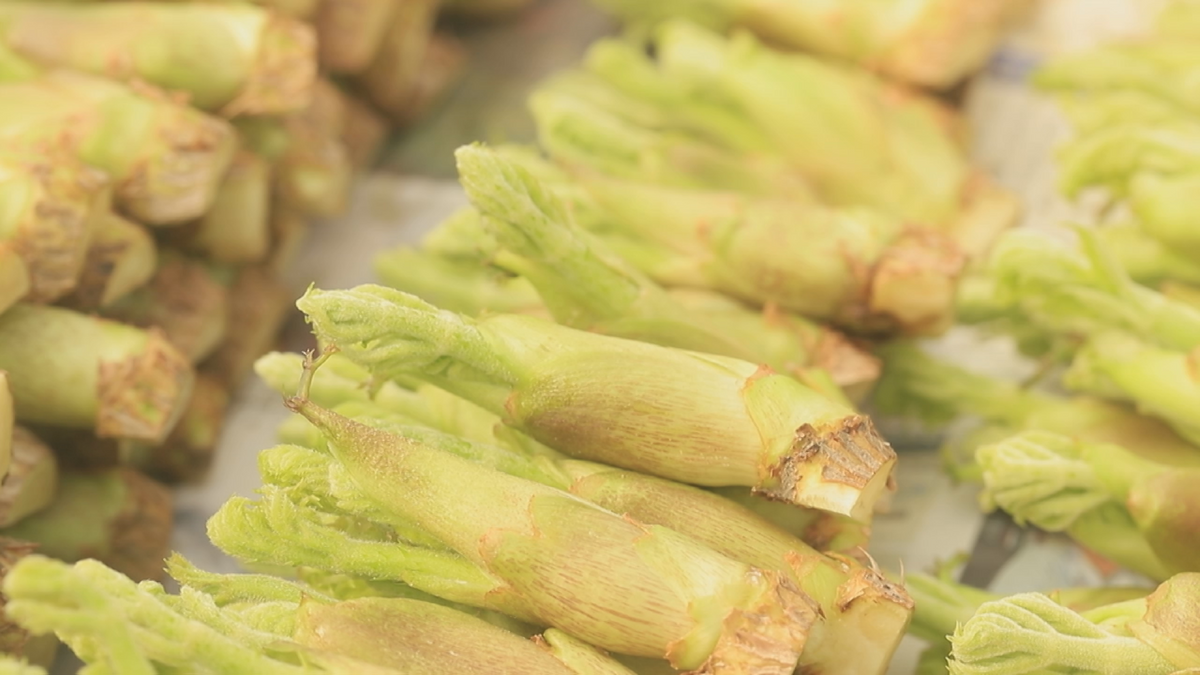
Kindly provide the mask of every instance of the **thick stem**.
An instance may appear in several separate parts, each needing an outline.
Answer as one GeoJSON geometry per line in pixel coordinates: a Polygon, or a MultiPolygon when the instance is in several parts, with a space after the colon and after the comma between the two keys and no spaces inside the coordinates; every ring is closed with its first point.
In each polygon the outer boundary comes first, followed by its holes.
{"type": "MultiPolygon", "coordinates": [[[[0,106],[0,126],[14,133],[20,130],[22,142],[31,143],[66,137],[74,138],[75,150],[82,161],[108,173],[113,179],[114,199],[122,210],[143,223],[156,225],[175,224],[201,215],[211,204],[216,188],[232,157],[236,141],[232,128],[224,121],[195,110],[145,86],[139,90],[82,73],[51,71],[36,80],[0,85],[4,101],[21,101],[25,104],[0,106]]],[[[86,12],[93,7],[79,7],[86,12]]]]}
{"type": "Polygon", "coordinates": [[[300,606],[295,640],[305,646],[357,658],[404,673],[432,672],[509,672],[536,675],[570,675],[574,673],[549,653],[540,649],[528,640],[462,612],[432,603],[400,598],[362,598],[331,604],[303,601],[300,606]]]}
{"type": "Polygon", "coordinates": [[[969,2],[961,0],[933,0],[925,3],[923,9],[913,16],[910,24],[899,30],[889,31],[889,40],[870,61],[883,72],[904,81],[937,89],[948,89],[983,66],[1004,35],[1009,23],[1031,3],[1000,0],[985,0],[981,2],[969,2]]]}
{"type": "Polygon", "coordinates": [[[96,215],[97,221],[91,236],[83,269],[76,287],[63,304],[85,312],[109,306],[150,281],[154,275],[158,265],[158,254],[154,239],[145,228],[111,212],[103,211],[96,215]]]}
{"type": "Polygon", "coordinates": [[[231,395],[225,386],[203,371],[199,371],[190,401],[179,422],[162,444],[145,448],[133,461],[138,468],[157,480],[170,484],[198,482],[205,477],[213,461],[224,423],[231,395]]]}
{"type": "Polygon", "coordinates": [[[21,427],[15,427],[12,431],[12,463],[0,489],[0,527],[9,527],[44,509],[55,500],[59,475],[59,464],[50,448],[32,433],[21,427]]]}
{"type": "Polygon", "coordinates": [[[416,76],[404,108],[389,111],[393,124],[403,127],[415,124],[428,115],[465,75],[470,55],[465,44],[450,34],[436,31],[428,40],[417,71],[416,76]]]}
{"type": "Polygon", "coordinates": [[[131,293],[103,310],[104,316],[146,329],[155,328],[162,331],[168,341],[193,363],[199,362],[212,353],[225,338],[229,328],[227,321],[231,299],[227,290],[214,276],[205,263],[165,249],[160,255],[158,269],[149,284],[131,293]]]}
{"type": "Polygon", "coordinates": [[[634,184],[630,181],[590,178],[583,182],[602,210],[628,237],[668,247],[693,264],[701,277],[690,281],[672,277],[634,257],[630,261],[665,285],[699,285],[728,293],[752,303],[775,305],[807,316],[830,321],[857,331],[874,332],[896,330],[911,333],[935,333],[945,328],[953,309],[955,288],[964,259],[955,242],[936,230],[903,227],[901,220],[866,209],[829,207],[809,200],[751,197],[735,193],[634,184]]]}
{"type": "Polygon", "coordinates": [[[337,74],[347,74],[359,72],[369,65],[383,43],[391,17],[402,3],[398,0],[325,0],[320,5],[314,20],[318,44],[318,62],[322,69],[337,74]]]}
{"type": "Polygon", "coordinates": [[[340,139],[346,148],[351,163],[356,169],[363,170],[372,167],[387,140],[390,131],[388,121],[368,103],[356,95],[342,91],[346,112],[346,121],[340,139]]]}
{"type": "Polygon", "coordinates": [[[1011,192],[1000,186],[983,171],[974,170],[963,189],[963,204],[959,213],[944,231],[956,244],[958,249],[967,257],[969,263],[986,260],[997,240],[1018,222],[1022,207],[1021,203],[1011,192]]]}
{"type": "Polygon", "coordinates": [[[967,259],[953,239],[935,230],[913,228],[892,242],[872,268],[867,305],[872,317],[858,320],[865,322],[867,331],[884,332],[896,331],[910,335],[936,335],[944,332],[953,324],[953,311],[958,279],[967,259]]]}
{"type": "Polygon", "coordinates": [[[0,269],[0,307],[6,308],[22,297],[38,302],[49,302],[61,298],[74,288],[83,269],[95,212],[107,203],[108,179],[103,173],[85,165],[75,156],[74,149],[60,139],[54,142],[34,142],[27,146],[7,149],[0,155],[0,180],[6,186],[0,198],[3,214],[0,224],[0,256],[5,264],[0,269]]]}
{"type": "Polygon", "coordinates": [[[760,321],[757,314],[732,302],[723,306],[720,314],[711,314],[702,308],[687,307],[636,271],[602,242],[575,228],[567,205],[527,167],[528,163],[505,153],[469,146],[457,151],[462,181],[487,226],[506,252],[497,259],[501,266],[510,266],[532,282],[560,323],[595,332],[767,363],[782,371],[807,365],[811,344],[804,344],[802,334],[781,330],[769,331],[767,338],[754,329],[733,332],[742,325],[783,324],[789,317],[779,315],[778,322],[760,321]]]}
{"type": "Polygon", "coordinates": [[[534,636],[533,641],[549,653],[572,673],[586,673],[590,675],[635,675],[635,673],[627,668],[607,653],[568,634],[552,628],[547,630],[540,636],[534,636]]]}
{"type": "Polygon", "coordinates": [[[248,267],[240,269],[229,290],[229,312],[227,322],[230,329],[224,341],[201,366],[230,390],[235,390],[252,370],[254,362],[258,357],[274,348],[280,328],[289,316],[292,295],[282,283],[267,270],[259,267],[248,267]]]}
{"type": "Polygon", "coordinates": [[[248,264],[262,261],[267,255],[271,246],[270,207],[271,168],[268,161],[255,153],[243,150],[236,153],[229,167],[216,190],[213,200],[206,212],[196,221],[171,233],[171,240],[218,262],[234,264],[248,264]]]}
{"type": "Polygon", "coordinates": [[[687,23],[668,23],[657,35],[658,58],[665,70],[697,87],[712,88],[744,111],[748,119],[763,130],[777,152],[802,171],[828,200],[837,205],[869,205],[907,221],[937,227],[947,226],[960,208],[963,190],[970,173],[963,148],[945,122],[951,116],[930,98],[902,91],[873,77],[834,68],[813,57],[775,52],[745,33],[730,40],[687,23]]]}
{"type": "Polygon", "coordinates": [[[504,581],[503,592],[523,597],[538,618],[607,649],[645,656],[666,656],[681,668],[697,668],[724,659],[773,672],[791,672],[815,615],[813,602],[777,575],[734,562],[668,530],[623,519],[552,488],[502,474],[447,453],[421,439],[437,433],[411,429],[402,437],[366,427],[295,396],[287,404],[323,430],[332,450],[364,494],[413,522],[504,581]],[[610,571],[599,586],[577,584],[578,577],[598,564],[610,571]],[[475,487],[470,494],[443,500],[451,485],[467,481],[475,487]],[[753,653],[738,635],[743,630],[753,634],[761,649],[753,653]]]}
{"type": "Polygon", "coordinates": [[[1157,554],[1124,505],[1116,502],[1110,502],[1081,515],[1066,531],[1069,536],[1085,548],[1109,560],[1152,579],[1161,580],[1168,578],[1171,572],[1157,554]]]}
{"type": "Polygon", "coordinates": [[[279,199],[286,207],[308,216],[329,217],[342,213],[346,209],[353,171],[346,148],[340,139],[345,123],[343,101],[332,84],[322,81],[315,89],[309,106],[275,121],[267,120],[267,124],[276,123],[286,145],[274,165],[274,180],[279,199]]]}
{"type": "Polygon", "coordinates": [[[918,86],[946,89],[981,66],[1002,36],[1002,30],[1023,4],[994,1],[971,3],[958,0],[931,0],[900,8],[879,8],[867,3],[833,6],[821,3],[781,3],[735,0],[642,3],[635,0],[604,0],[598,4],[628,20],[657,20],[679,17],[726,32],[735,27],[748,29],[775,45],[849,60],[918,86]]]}
{"type": "Polygon", "coordinates": [[[60,477],[56,499],[47,509],[26,518],[6,530],[7,535],[37,543],[40,552],[68,562],[94,557],[135,580],[162,579],[165,559],[169,551],[173,511],[170,493],[165,487],[131,469],[121,468],[94,474],[65,473],[60,477]]]}
{"type": "Polygon", "coordinates": [[[870,560],[864,555],[870,540],[870,525],[853,520],[848,517],[771,500],[744,487],[728,487],[724,488],[712,488],[711,491],[751,511],[821,552],[855,559],[864,564],[869,564],[870,560]]]}
{"type": "Polygon", "coordinates": [[[30,429],[52,449],[60,464],[80,472],[91,472],[110,469],[129,464],[138,456],[138,452],[145,446],[144,442],[126,439],[98,438],[91,430],[41,425],[30,425],[30,429]]]}
{"type": "Polygon", "coordinates": [[[405,0],[399,3],[386,27],[386,33],[370,64],[352,78],[371,103],[389,115],[404,114],[413,94],[433,30],[439,3],[434,0],[405,0]]]}
{"type": "Polygon", "coordinates": [[[822,618],[814,627],[800,660],[801,667],[824,673],[884,673],[908,623],[914,604],[902,588],[887,581],[882,576],[847,559],[828,557],[753,512],[711,492],[665,480],[586,462],[567,460],[559,463],[574,479],[568,491],[610,511],[628,515],[642,522],[665,526],[692,537],[716,551],[757,567],[782,571],[820,606],[822,618]]]}
{"type": "Polygon", "coordinates": [[[1064,376],[1064,383],[1070,389],[1133,403],[1139,411],[1162,419],[1187,440],[1200,445],[1200,423],[1196,422],[1194,411],[1200,407],[1200,343],[1188,353],[1160,347],[1125,334],[1111,332],[1098,334],[1087,341],[1076,353],[1070,367],[1064,376]]]}
{"type": "Polygon", "coordinates": [[[294,110],[307,102],[316,73],[315,36],[309,27],[294,19],[249,6],[175,4],[58,6],[29,2],[11,2],[0,9],[0,37],[10,48],[34,61],[122,79],[139,79],[169,90],[186,92],[195,106],[230,116],[241,114],[274,114],[294,110]]]}
{"type": "Polygon", "coordinates": [[[1125,505],[1156,556],[1170,572],[1177,573],[1200,569],[1200,520],[1196,515],[1200,497],[1195,489],[1196,481],[1200,479],[1200,468],[1185,469],[1160,466],[1156,472],[1132,487],[1125,499],[1125,505]]]}
{"type": "Polygon", "coordinates": [[[193,372],[186,359],[155,329],[147,331],[58,308],[19,305],[0,316],[0,367],[8,371],[15,400],[18,419],[53,425],[93,429],[98,436],[160,441],[170,432],[182,411],[192,388],[193,372]]]}
{"type": "Polygon", "coordinates": [[[518,273],[533,284],[559,323],[584,330],[665,345],[733,356],[750,360],[756,356],[721,335],[715,326],[705,326],[673,303],[658,286],[638,273],[600,243],[590,239],[572,223],[565,204],[520,163],[480,146],[465,146],[456,152],[460,180],[473,204],[482,215],[482,222],[505,250],[498,263],[518,273]]]}
{"type": "Polygon", "coordinates": [[[722,294],[698,289],[672,288],[667,292],[681,307],[706,319],[706,323],[719,325],[722,333],[732,340],[749,345],[758,356],[752,360],[760,360],[781,372],[792,374],[803,383],[814,386],[811,380],[822,370],[851,401],[862,402],[873,388],[881,372],[881,360],[839,331],[769,304],[759,311],[754,311],[722,294]]]}
{"type": "Polygon", "coordinates": [[[1200,573],[1181,573],[1166,581],[1147,597],[1144,615],[1129,625],[1134,635],[1157,650],[1177,667],[1185,669],[1194,667],[1200,660],[1200,617],[1195,609],[1200,603],[1200,573]]]}
{"type": "Polygon", "coordinates": [[[502,314],[475,322],[436,308],[403,293],[377,286],[342,292],[311,291],[298,302],[322,338],[341,347],[347,355],[383,378],[410,371],[499,415],[510,424],[555,449],[579,457],[702,485],[747,485],[784,500],[868,520],[875,502],[888,488],[895,455],[867,419],[794,380],[746,362],[580,332],[525,317],[502,314]]]}

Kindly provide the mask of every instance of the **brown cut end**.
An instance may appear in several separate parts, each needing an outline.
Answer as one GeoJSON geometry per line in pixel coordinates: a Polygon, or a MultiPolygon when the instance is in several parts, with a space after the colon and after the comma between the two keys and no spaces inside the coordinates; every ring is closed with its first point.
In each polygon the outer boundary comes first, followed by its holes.
{"type": "Polygon", "coordinates": [[[194,373],[188,360],[173,347],[159,329],[152,328],[147,331],[147,342],[140,352],[128,358],[100,363],[97,390],[99,405],[96,421],[96,434],[101,437],[143,440],[155,443],[163,441],[184,411],[193,386],[194,373]]]}
{"type": "Polygon", "coordinates": [[[1180,669],[1179,673],[1192,673],[1197,671],[1193,667],[1200,661],[1200,572],[1184,572],[1176,574],[1168,579],[1146,598],[1146,610],[1144,616],[1129,623],[1128,627],[1135,637],[1151,647],[1167,660],[1180,669]]]}
{"type": "Polygon", "coordinates": [[[261,32],[255,63],[250,67],[249,76],[238,96],[224,107],[220,113],[226,117],[244,115],[285,113],[304,108],[310,103],[317,76],[317,44],[315,31],[307,23],[272,12],[261,32]]]}
{"type": "Polygon", "coordinates": [[[184,256],[166,255],[160,258],[159,267],[150,283],[123,302],[110,307],[103,315],[143,328],[156,328],[190,361],[197,362],[205,358],[215,350],[227,332],[228,290],[216,280],[204,264],[184,256]]]}
{"type": "Polygon", "coordinates": [[[274,187],[277,192],[276,207],[280,206],[306,216],[319,217],[332,217],[343,213],[347,209],[353,175],[353,171],[347,150],[340,138],[344,124],[344,112],[340,98],[330,99],[330,89],[322,89],[311,105],[300,111],[283,117],[283,129],[288,140],[287,150],[275,164],[273,172],[274,187]],[[342,127],[334,126],[338,121],[340,116],[342,127]]]}
{"type": "Polygon", "coordinates": [[[791,675],[794,671],[810,632],[820,612],[818,604],[778,573],[751,568],[749,574],[765,578],[770,590],[762,595],[755,604],[731,611],[725,618],[717,643],[708,659],[692,673],[696,675],[791,675]]]}
{"type": "Polygon", "coordinates": [[[871,604],[877,602],[882,602],[911,611],[915,606],[912,598],[902,586],[892,582],[876,570],[854,564],[846,567],[851,570],[850,577],[838,587],[837,605],[840,611],[845,612],[849,610],[856,604],[871,604]]]}
{"type": "Polygon", "coordinates": [[[981,261],[985,259],[1001,235],[1016,225],[1021,214],[1022,207],[1019,199],[980,170],[974,170],[964,185],[962,193],[962,208],[947,233],[956,243],[961,251],[972,261],[981,261]]]}
{"type": "Polygon", "coordinates": [[[382,44],[370,65],[353,78],[366,97],[380,109],[389,114],[403,114],[409,104],[435,24],[439,2],[435,0],[404,0],[395,11],[382,44]]]}
{"type": "Polygon", "coordinates": [[[171,229],[164,238],[166,242],[199,254],[209,261],[238,265],[258,262],[267,256],[270,246],[269,214],[272,173],[270,161],[257,154],[246,150],[238,150],[220,180],[215,195],[206,211],[199,219],[171,229]]]}
{"type": "Polygon", "coordinates": [[[293,310],[292,295],[284,285],[265,268],[248,267],[242,269],[231,288],[228,321],[230,329],[225,341],[203,365],[204,369],[228,389],[235,389],[253,369],[254,361],[274,348],[280,328],[293,310]]]}
{"type": "Polygon", "coordinates": [[[814,548],[825,553],[843,555],[862,564],[869,564],[869,558],[865,552],[870,540],[870,525],[859,522],[837,514],[813,511],[816,515],[800,534],[801,540],[814,548]]]}
{"type": "Polygon", "coordinates": [[[812,358],[814,365],[823,369],[831,375],[835,383],[845,390],[849,397],[857,401],[869,390],[880,377],[882,370],[882,361],[868,351],[860,347],[839,331],[823,329],[813,349],[812,358]]]}
{"type": "Polygon", "coordinates": [[[192,482],[203,478],[211,465],[225,418],[230,396],[228,390],[213,376],[201,372],[197,376],[191,399],[182,418],[163,444],[148,450],[139,467],[155,479],[168,483],[192,482]]]}
{"type": "Polygon", "coordinates": [[[926,3],[926,8],[911,28],[895,40],[895,44],[878,58],[876,67],[893,76],[918,85],[940,89],[947,89],[983,65],[1010,21],[1031,4],[1032,0],[934,0],[926,3]]]}
{"type": "MultiPolygon", "coordinates": [[[[912,599],[903,588],[887,580],[875,570],[842,561],[842,569],[849,576],[838,587],[833,603],[825,608],[828,613],[824,623],[816,628],[806,647],[798,673],[817,675],[828,672],[881,675],[886,672],[896,649],[907,631],[914,607],[912,599]]],[[[788,561],[800,575],[813,565],[794,557],[788,561]]]]}
{"type": "Polygon", "coordinates": [[[951,140],[964,155],[970,152],[972,141],[972,130],[963,112],[943,97],[936,97],[923,90],[915,90],[907,85],[881,80],[881,99],[886,106],[906,107],[918,110],[933,121],[943,134],[951,140]]]}
{"type": "Polygon", "coordinates": [[[148,282],[153,277],[157,262],[157,252],[155,242],[145,228],[106,210],[97,215],[99,221],[93,234],[76,288],[62,304],[81,311],[91,311],[108,305],[148,282]]]}
{"type": "Polygon", "coordinates": [[[468,50],[463,43],[447,34],[437,33],[429,41],[414,80],[408,99],[402,109],[391,110],[393,121],[400,126],[411,125],[423,118],[453,87],[459,80],[465,71],[469,58],[468,50]]]}
{"type": "Polygon", "coordinates": [[[9,473],[0,486],[0,527],[8,527],[50,505],[56,496],[58,477],[58,464],[52,451],[45,443],[31,432],[21,427],[15,427],[12,431],[12,462],[9,473]]]}
{"type": "MultiPolygon", "coordinates": [[[[28,631],[9,619],[3,617],[3,609],[7,603],[7,598],[0,594],[0,652],[14,656],[25,656],[32,636],[28,631]]],[[[0,583],[12,568],[23,558],[36,551],[36,544],[0,536],[0,583]]]]}
{"type": "Polygon", "coordinates": [[[770,485],[756,487],[755,492],[769,498],[840,514],[865,522],[869,520],[877,500],[891,485],[891,476],[896,457],[894,450],[879,434],[868,416],[851,415],[819,426],[804,424],[797,430],[790,451],[769,470],[773,480],[770,485]]]}
{"type": "Polygon", "coordinates": [[[75,287],[86,256],[92,211],[106,202],[108,179],[104,173],[81,165],[77,159],[52,153],[45,163],[29,167],[42,182],[44,192],[33,208],[32,221],[24,223],[11,244],[24,260],[29,272],[29,300],[35,302],[51,302],[64,296],[75,287]],[[49,162],[66,162],[64,167],[55,168],[49,162]]]}
{"type": "Polygon", "coordinates": [[[343,92],[346,115],[346,123],[342,129],[341,139],[347,150],[351,163],[355,168],[364,169],[373,165],[390,132],[389,123],[371,105],[355,96],[343,92]]]}
{"type": "Polygon", "coordinates": [[[49,446],[60,463],[74,471],[89,472],[113,468],[125,462],[126,458],[128,441],[110,438],[99,438],[90,430],[40,425],[30,425],[30,429],[49,446]]]}
{"type": "Polygon", "coordinates": [[[134,164],[121,178],[115,188],[116,198],[125,212],[138,221],[151,225],[174,225],[199,217],[210,207],[237,146],[237,135],[232,126],[224,120],[189,108],[172,100],[171,95],[144,83],[135,83],[136,89],[141,96],[163,102],[153,122],[159,150],[134,164]]]}
{"type": "Polygon", "coordinates": [[[125,504],[110,526],[110,548],[100,561],[136,581],[149,580],[161,580],[165,575],[165,560],[170,552],[170,538],[173,522],[173,507],[170,492],[166,487],[132,469],[122,467],[119,474],[127,489],[125,504]]]}
{"type": "Polygon", "coordinates": [[[968,260],[952,239],[940,233],[925,229],[911,229],[895,241],[876,262],[872,270],[867,302],[870,315],[879,317],[904,334],[911,335],[939,334],[953,323],[955,298],[958,279],[968,260]]]}
{"type": "Polygon", "coordinates": [[[318,62],[322,70],[338,74],[352,74],[367,67],[381,46],[388,23],[398,4],[408,0],[324,0],[320,5],[313,21],[316,31],[318,46],[318,62]]]}
{"type": "Polygon", "coordinates": [[[316,80],[310,105],[305,110],[303,114],[314,124],[330,135],[340,135],[346,127],[348,116],[348,107],[347,100],[335,84],[329,80],[323,77],[316,80]]]}

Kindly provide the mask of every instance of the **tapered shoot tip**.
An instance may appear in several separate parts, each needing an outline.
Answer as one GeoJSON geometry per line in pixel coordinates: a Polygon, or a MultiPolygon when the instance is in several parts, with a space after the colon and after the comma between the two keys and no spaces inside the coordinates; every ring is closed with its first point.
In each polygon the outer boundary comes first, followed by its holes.
{"type": "Polygon", "coordinates": [[[557,212],[558,208],[556,201],[521,160],[510,153],[503,153],[479,143],[460,147],[456,152],[457,168],[462,186],[472,204],[485,216],[510,220],[520,220],[542,211],[557,212]]]}
{"type": "Polygon", "coordinates": [[[504,160],[495,152],[481,143],[476,142],[471,144],[459,147],[455,152],[456,166],[464,189],[474,203],[480,196],[480,192],[485,189],[484,184],[499,179],[506,168],[504,160]]]}

